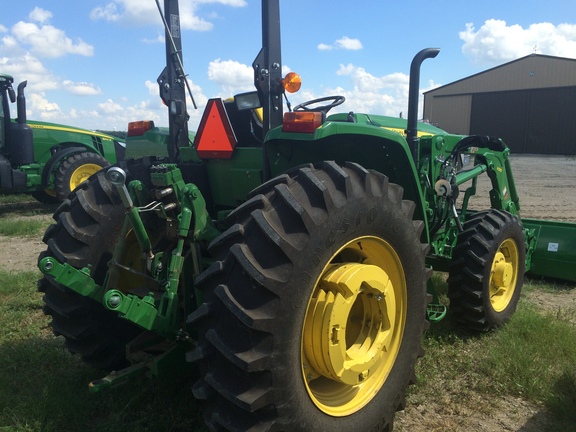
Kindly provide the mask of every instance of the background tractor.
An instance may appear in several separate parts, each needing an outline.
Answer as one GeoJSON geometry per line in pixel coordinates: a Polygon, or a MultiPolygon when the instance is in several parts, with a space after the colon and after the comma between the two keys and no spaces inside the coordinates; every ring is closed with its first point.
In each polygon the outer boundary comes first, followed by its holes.
{"type": "Polygon", "coordinates": [[[439,49],[423,49],[412,61],[408,120],[354,112],[327,115],[345,100],[340,95],[303,103],[283,113],[284,91],[298,89],[298,76],[281,77],[279,0],[262,0],[263,45],[253,64],[256,91],[240,94],[229,100],[209,99],[193,142],[188,141],[185,74],[181,56],[178,1],[165,0],[163,18],[166,25],[166,67],[158,79],[160,95],[168,108],[170,129],[164,131],[145,121],[130,124],[128,142],[167,144],[166,158],[146,157],[125,161],[94,175],[71,194],[54,215],[56,221],[43,236],[48,249],[38,257],[43,277],[39,282],[54,333],[64,337],[67,348],[95,367],[114,372],[89,384],[92,392],[112,387],[140,374],[182,377],[195,364],[200,376],[191,389],[197,398],[207,400],[205,419],[211,430],[354,431],[391,430],[395,412],[403,408],[406,389],[415,380],[414,365],[422,354],[421,337],[431,321],[443,319],[447,308],[439,303],[430,276],[433,271],[448,273],[450,308],[456,321],[470,329],[487,332],[504,324],[515,311],[526,271],[537,269],[535,259],[556,261],[555,277],[575,280],[573,250],[575,225],[548,226],[535,220],[525,225],[519,216],[520,203],[515,189],[506,144],[494,137],[453,135],[416,121],[421,62],[438,55],[439,49]],[[489,176],[491,208],[474,212],[468,208],[480,175],[489,176]],[[554,247],[538,246],[542,238],[554,247]]]}
{"type": "Polygon", "coordinates": [[[17,88],[17,95],[12,86],[14,79],[11,75],[0,74],[0,193],[29,193],[42,202],[62,202],[75,187],[102,168],[116,162],[124,157],[124,144],[114,137],[83,129],[46,122],[27,121],[24,91],[27,81],[20,83],[17,88]],[[17,99],[17,117],[14,121],[10,116],[10,102],[14,103],[17,99]]]}

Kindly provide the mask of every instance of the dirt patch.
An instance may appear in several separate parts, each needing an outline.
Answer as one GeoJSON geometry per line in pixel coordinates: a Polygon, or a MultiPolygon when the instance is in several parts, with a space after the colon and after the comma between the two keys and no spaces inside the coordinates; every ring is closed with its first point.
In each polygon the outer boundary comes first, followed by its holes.
{"type": "Polygon", "coordinates": [[[39,253],[46,249],[46,245],[38,238],[14,237],[0,236],[0,270],[9,272],[32,271],[37,270],[37,261],[39,253]]]}
{"type": "MultiPolygon", "coordinates": [[[[576,161],[576,157],[529,155],[512,155],[510,159],[516,188],[520,201],[520,213],[522,217],[527,218],[576,222],[576,161]]],[[[490,207],[489,194],[491,187],[488,177],[484,175],[479,179],[477,196],[472,197],[471,204],[473,209],[484,209],[490,207]]]]}
{"type": "Polygon", "coordinates": [[[527,300],[538,309],[546,313],[552,314],[559,319],[570,322],[576,326],[576,287],[573,285],[570,287],[561,288],[554,292],[539,290],[538,289],[529,291],[526,295],[527,300]]]}
{"type": "Polygon", "coordinates": [[[575,189],[576,183],[576,158],[561,156],[548,157],[547,156],[511,156],[511,163],[520,200],[522,217],[552,220],[576,222],[576,193],[575,189]]]}
{"type": "Polygon", "coordinates": [[[462,400],[456,405],[453,401],[444,405],[440,402],[433,401],[414,406],[408,406],[405,411],[397,414],[394,432],[401,432],[499,432],[508,431],[539,432],[555,430],[553,417],[543,412],[543,408],[539,406],[514,397],[502,398],[490,398],[490,406],[486,406],[488,401],[472,393],[467,400],[462,400]],[[503,407],[497,410],[493,407],[503,407]]]}

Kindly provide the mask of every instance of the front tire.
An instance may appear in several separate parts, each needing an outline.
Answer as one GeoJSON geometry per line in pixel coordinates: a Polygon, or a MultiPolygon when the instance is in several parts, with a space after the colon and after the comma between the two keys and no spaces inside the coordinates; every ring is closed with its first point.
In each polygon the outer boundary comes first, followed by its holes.
{"type": "Polygon", "coordinates": [[[382,175],[352,164],[342,167],[326,162],[315,166],[302,167],[268,182],[253,192],[252,198],[229,216],[231,227],[213,242],[210,249],[217,261],[199,277],[198,285],[204,292],[205,303],[189,317],[190,324],[199,325],[200,335],[199,346],[188,354],[188,361],[200,361],[203,377],[194,387],[195,396],[210,400],[206,420],[211,430],[346,431],[391,430],[395,411],[403,408],[406,389],[415,379],[414,369],[417,358],[422,354],[421,337],[427,323],[425,319],[427,271],[424,262],[426,248],[419,241],[423,223],[412,221],[415,203],[402,200],[402,189],[382,175]]]}
{"type": "Polygon", "coordinates": [[[522,227],[518,218],[506,212],[498,210],[489,210],[474,214],[464,225],[463,231],[459,236],[450,266],[448,282],[449,288],[450,308],[457,322],[467,328],[478,331],[488,331],[503,325],[515,312],[522,288],[525,270],[526,248],[522,227]]]}

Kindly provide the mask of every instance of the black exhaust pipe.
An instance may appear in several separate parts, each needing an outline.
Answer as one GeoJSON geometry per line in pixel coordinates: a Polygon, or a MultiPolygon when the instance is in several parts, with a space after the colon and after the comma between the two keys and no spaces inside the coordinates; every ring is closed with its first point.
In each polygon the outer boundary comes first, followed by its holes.
{"type": "Polygon", "coordinates": [[[24,94],[24,89],[27,85],[27,81],[23,81],[18,85],[17,90],[17,124],[26,124],[26,100],[24,94]]]}
{"type": "Polygon", "coordinates": [[[418,104],[419,96],[420,74],[420,68],[423,61],[429,58],[435,58],[441,50],[438,48],[426,48],[417,53],[411,62],[409,88],[408,113],[406,134],[409,147],[411,151],[414,162],[417,166],[418,160],[418,104]]]}
{"type": "Polygon", "coordinates": [[[12,165],[17,166],[30,164],[34,162],[33,132],[30,126],[26,124],[26,102],[24,94],[24,89],[27,85],[27,81],[22,81],[17,88],[17,123],[10,124],[8,144],[7,147],[12,165]]]}

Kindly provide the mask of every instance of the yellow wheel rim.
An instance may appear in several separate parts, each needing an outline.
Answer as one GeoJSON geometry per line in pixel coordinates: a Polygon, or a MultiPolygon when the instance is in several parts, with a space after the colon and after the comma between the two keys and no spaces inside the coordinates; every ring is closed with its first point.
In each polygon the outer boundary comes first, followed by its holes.
{"type": "Polygon", "coordinates": [[[407,301],[404,271],[399,258],[391,245],[382,239],[374,237],[360,237],[347,244],[334,255],[318,280],[308,304],[303,330],[301,356],[304,381],[309,395],[317,407],[326,414],[337,417],[350,415],[358,411],[374,398],[385,382],[396,360],[401,344],[405,326],[407,301]]]}
{"type": "Polygon", "coordinates": [[[70,191],[74,190],[80,184],[85,181],[92,175],[99,171],[102,167],[96,164],[84,164],[77,168],[72,174],[70,178],[70,191]]]}
{"type": "Polygon", "coordinates": [[[490,299],[493,309],[498,312],[505,310],[513,296],[517,281],[519,262],[519,253],[516,243],[511,239],[506,239],[500,246],[496,253],[491,267],[490,284],[490,299]]]}

